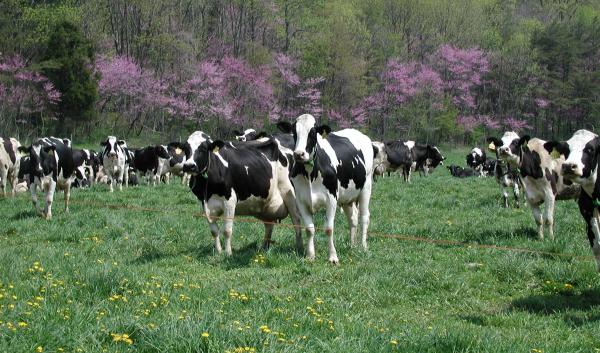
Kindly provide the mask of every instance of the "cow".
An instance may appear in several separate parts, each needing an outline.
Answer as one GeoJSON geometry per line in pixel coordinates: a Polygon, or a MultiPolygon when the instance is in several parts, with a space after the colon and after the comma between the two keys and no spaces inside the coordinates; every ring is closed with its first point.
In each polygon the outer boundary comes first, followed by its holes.
{"type": "Polygon", "coordinates": [[[586,228],[587,236],[595,258],[598,272],[600,271],[600,180],[598,177],[598,172],[600,149],[600,139],[597,134],[587,130],[577,130],[569,140],[565,141],[550,141],[544,144],[544,148],[554,157],[560,156],[565,159],[561,166],[560,174],[563,176],[565,183],[575,183],[581,186],[581,192],[578,199],[578,204],[580,213],[586,224],[586,228]]]}
{"type": "Polygon", "coordinates": [[[91,167],[92,156],[89,150],[83,149],[72,149],[73,157],[73,161],[75,169],[75,179],[72,186],[81,187],[86,187],[90,186],[90,180],[92,179],[87,177],[92,174],[89,170],[91,167]]]}
{"type": "Polygon", "coordinates": [[[393,141],[388,141],[384,143],[385,154],[387,155],[387,160],[383,164],[389,175],[393,170],[401,169],[404,180],[410,183],[411,168],[413,167],[414,159],[412,150],[415,145],[415,141],[409,141],[395,140],[393,141]]]}
{"type": "Polygon", "coordinates": [[[467,154],[466,159],[466,164],[470,167],[475,171],[479,173],[479,176],[484,176],[484,172],[483,168],[486,161],[486,155],[484,151],[477,147],[475,147],[467,154]]]}
{"type": "Polygon", "coordinates": [[[69,208],[70,190],[74,177],[75,168],[73,160],[73,152],[70,146],[70,140],[50,137],[40,139],[28,147],[20,146],[19,151],[29,153],[28,170],[23,173],[28,174],[30,182],[29,185],[33,204],[38,213],[49,221],[52,217],[52,206],[54,195],[56,189],[64,189],[65,214],[69,212],[69,208]],[[45,199],[46,203],[43,212],[38,208],[37,190],[38,188],[46,192],[45,199]]]}
{"type": "Polygon", "coordinates": [[[515,208],[520,208],[520,188],[522,188],[521,180],[517,167],[507,163],[500,159],[495,159],[492,172],[499,187],[503,198],[503,205],[505,208],[509,208],[508,197],[508,193],[507,189],[512,189],[513,194],[515,201],[515,208]]]}
{"type": "Polygon", "coordinates": [[[294,164],[291,177],[296,193],[297,204],[308,238],[306,255],[308,259],[315,259],[314,242],[315,228],[313,218],[318,209],[325,207],[326,213],[325,233],[328,237],[329,250],[328,261],[338,265],[339,261],[335,247],[333,235],[334,222],[337,206],[341,206],[347,218],[350,231],[350,242],[353,247],[355,243],[358,222],[360,218],[361,245],[367,250],[367,234],[369,223],[369,205],[372,185],[373,163],[373,147],[370,138],[355,129],[346,129],[334,132],[326,125],[317,126],[315,118],[309,114],[303,114],[297,118],[294,124],[284,123],[286,131],[293,133],[295,142],[294,155],[294,164]]]}
{"type": "Polygon", "coordinates": [[[8,182],[10,182],[11,188],[11,195],[14,196],[16,190],[19,170],[20,163],[19,148],[22,145],[14,138],[0,137],[0,186],[3,198],[6,194],[6,187],[8,182]]]}
{"type": "Polygon", "coordinates": [[[235,139],[238,141],[243,142],[257,140],[258,136],[257,132],[253,129],[247,129],[242,132],[238,130],[234,130],[233,132],[235,135],[235,139]]]}
{"type": "Polygon", "coordinates": [[[143,175],[145,176],[148,185],[156,186],[160,179],[159,169],[160,165],[159,159],[169,159],[170,157],[166,147],[159,145],[149,146],[144,148],[133,150],[134,154],[132,166],[143,175]]]}
{"type": "Polygon", "coordinates": [[[389,163],[387,160],[387,154],[385,150],[385,143],[378,141],[373,141],[372,143],[374,155],[373,168],[373,177],[375,181],[377,176],[383,177],[389,163]]]}
{"type": "Polygon", "coordinates": [[[411,149],[413,163],[409,172],[408,173],[408,180],[410,183],[410,172],[411,170],[423,171],[425,175],[430,174],[438,165],[443,164],[443,162],[446,158],[441,153],[438,147],[427,144],[425,145],[412,143],[415,145],[411,149]]]}
{"type": "Polygon", "coordinates": [[[476,173],[473,169],[466,169],[462,167],[455,165],[451,165],[447,167],[453,177],[463,178],[470,177],[477,175],[477,171],[476,173]]]}
{"type": "Polygon", "coordinates": [[[560,172],[564,158],[553,159],[543,146],[547,141],[527,136],[520,137],[513,131],[504,133],[501,139],[490,137],[488,141],[491,149],[496,151],[497,156],[513,168],[518,168],[520,178],[523,184],[527,202],[531,206],[534,219],[538,227],[538,237],[541,241],[544,237],[544,226],[546,226],[549,237],[554,240],[554,207],[556,199],[563,199],[572,198],[579,193],[576,188],[569,188],[563,182],[563,178],[560,172]],[[545,203],[543,216],[540,206],[545,203]]]}
{"type": "Polygon", "coordinates": [[[128,184],[128,161],[131,160],[130,152],[127,148],[126,142],[123,140],[119,140],[114,136],[109,136],[106,140],[101,142],[100,145],[104,147],[102,153],[102,163],[104,172],[108,178],[110,192],[114,192],[114,184],[117,183],[120,191],[122,191],[123,183],[128,184]]]}
{"type": "Polygon", "coordinates": [[[290,214],[296,231],[296,247],[302,251],[302,240],[299,217],[295,200],[294,189],[289,176],[290,168],[289,161],[282,152],[278,143],[272,138],[262,141],[234,144],[212,139],[205,133],[196,130],[188,139],[187,143],[193,150],[193,156],[184,163],[183,171],[192,175],[189,185],[192,191],[199,201],[209,224],[216,252],[221,253],[220,231],[217,221],[223,217],[223,233],[225,241],[225,252],[228,256],[232,254],[231,244],[234,216],[239,215],[251,215],[263,221],[265,229],[263,248],[269,247],[275,222],[284,219],[290,214]]]}

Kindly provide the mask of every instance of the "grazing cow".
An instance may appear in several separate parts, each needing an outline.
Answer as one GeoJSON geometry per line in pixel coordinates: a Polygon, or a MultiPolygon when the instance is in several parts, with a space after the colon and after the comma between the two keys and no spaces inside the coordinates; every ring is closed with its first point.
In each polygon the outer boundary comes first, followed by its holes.
{"type": "Polygon", "coordinates": [[[11,185],[11,195],[14,196],[16,190],[20,163],[20,158],[18,153],[20,145],[19,141],[13,138],[0,137],[0,185],[2,196],[6,196],[6,186],[9,181],[11,185]]]}
{"type": "Polygon", "coordinates": [[[544,147],[545,141],[527,136],[519,137],[515,132],[506,132],[501,139],[489,138],[490,148],[497,151],[498,157],[514,168],[518,168],[520,177],[525,189],[527,203],[531,206],[534,219],[538,227],[538,239],[544,239],[544,225],[546,225],[549,237],[554,239],[554,207],[556,199],[572,198],[578,194],[577,188],[568,188],[563,182],[563,177],[559,174],[564,158],[553,159],[544,147]],[[540,206],[545,203],[543,216],[540,206]]]}
{"type": "Polygon", "coordinates": [[[122,191],[123,184],[125,181],[128,185],[128,165],[127,161],[130,160],[130,152],[126,147],[126,142],[123,140],[119,140],[114,136],[108,136],[107,140],[100,143],[104,148],[102,152],[102,161],[104,172],[108,178],[110,190],[110,192],[114,192],[114,184],[117,183],[120,191],[122,191]]]}
{"type": "Polygon", "coordinates": [[[28,170],[23,174],[29,174],[30,184],[30,191],[35,209],[44,217],[48,220],[52,218],[52,213],[51,209],[56,188],[64,190],[65,212],[69,212],[69,206],[70,190],[74,177],[75,166],[73,160],[73,153],[68,139],[60,139],[53,137],[40,139],[28,147],[21,146],[18,150],[29,153],[29,161],[28,170]],[[43,212],[38,208],[37,191],[38,187],[46,192],[45,200],[46,202],[43,212]]]}
{"type": "Polygon", "coordinates": [[[154,187],[160,179],[159,168],[159,159],[169,159],[170,155],[165,147],[161,145],[154,146],[148,146],[144,148],[135,150],[132,165],[136,171],[140,172],[145,176],[148,186],[151,182],[154,187]]]}
{"type": "Polygon", "coordinates": [[[256,140],[258,137],[258,135],[254,129],[247,129],[242,132],[235,130],[233,131],[235,135],[235,139],[238,141],[243,142],[256,140]]]}
{"type": "Polygon", "coordinates": [[[470,167],[475,171],[479,173],[479,176],[484,176],[484,165],[486,161],[486,155],[484,151],[477,147],[474,147],[466,157],[466,164],[470,167]]]}
{"type": "Polygon", "coordinates": [[[294,125],[286,124],[288,132],[293,132],[295,141],[294,156],[295,163],[292,172],[292,181],[295,189],[298,208],[308,235],[307,256],[310,260],[315,258],[314,241],[315,228],[313,218],[316,211],[324,206],[326,210],[326,222],[325,231],[328,237],[329,249],[329,262],[336,264],[339,262],[334,244],[333,231],[337,205],[342,207],[349,223],[351,245],[354,245],[359,218],[362,247],[367,250],[367,233],[369,222],[369,206],[372,184],[373,162],[373,148],[370,138],[355,129],[346,129],[332,133],[327,125],[316,126],[315,118],[308,113],[298,117],[294,125]]]}
{"type": "Polygon", "coordinates": [[[223,233],[225,240],[225,253],[231,256],[231,241],[234,215],[250,215],[264,221],[265,233],[263,247],[268,249],[275,221],[281,220],[290,215],[296,228],[296,245],[301,251],[302,243],[299,217],[295,200],[294,190],[289,175],[289,162],[274,139],[253,143],[235,144],[213,141],[208,135],[197,131],[187,141],[194,151],[193,157],[185,162],[183,170],[191,174],[190,187],[200,202],[208,221],[215,244],[215,251],[221,253],[220,231],[217,221],[223,217],[223,233]]]}
{"type": "Polygon", "coordinates": [[[565,183],[575,183],[580,185],[582,189],[578,199],[579,210],[586,224],[586,229],[589,242],[596,260],[597,269],[600,273],[600,180],[598,177],[598,168],[600,160],[600,139],[597,134],[587,130],[577,130],[569,140],[561,142],[555,141],[551,141],[544,144],[544,148],[554,157],[560,155],[567,159],[561,165],[560,173],[564,178],[565,183]]]}

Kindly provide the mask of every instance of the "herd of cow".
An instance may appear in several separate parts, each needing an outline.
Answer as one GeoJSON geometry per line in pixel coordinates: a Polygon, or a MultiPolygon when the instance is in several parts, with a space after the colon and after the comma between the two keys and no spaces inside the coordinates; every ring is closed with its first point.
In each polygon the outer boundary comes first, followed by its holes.
{"type": "MultiPolygon", "coordinates": [[[[223,235],[225,253],[230,256],[234,215],[251,215],[263,221],[265,229],[263,247],[268,249],[275,223],[289,216],[295,226],[296,246],[310,259],[315,259],[313,214],[325,208],[325,232],[328,238],[328,258],[331,263],[338,263],[333,234],[334,223],[337,207],[341,207],[348,220],[351,245],[355,245],[358,231],[361,246],[367,250],[367,232],[370,220],[369,205],[373,180],[397,169],[408,183],[414,169],[427,175],[445,160],[438,147],[407,141],[376,142],[354,128],[334,132],[326,125],[318,125],[313,115],[305,114],[298,117],[294,123],[281,122],[276,125],[281,132],[273,134],[257,133],[252,129],[236,132],[236,139],[230,142],[214,139],[200,131],[193,132],[186,141],[135,149],[128,148],[126,142],[110,135],[102,144],[101,152],[73,149],[70,140],[52,137],[39,139],[29,147],[21,146],[15,138],[0,138],[0,179],[3,196],[8,182],[12,185],[12,194],[20,188],[29,188],[35,209],[48,220],[52,217],[52,204],[56,188],[64,190],[65,209],[67,213],[71,187],[102,183],[108,184],[111,191],[138,182],[138,176],[144,176],[148,184],[168,182],[171,175],[179,175],[198,199],[209,224],[216,252],[222,252],[221,239],[223,235]],[[45,193],[45,206],[41,210],[37,198],[38,189],[45,193]],[[302,227],[306,231],[307,241],[305,250],[301,232],[302,227]]],[[[512,188],[516,204],[519,208],[519,190],[522,189],[537,225],[539,238],[543,240],[545,227],[549,236],[553,239],[554,205],[556,199],[578,198],[580,211],[587,225],[587,234],[600,272],[600,181],[596,181],[600,141],[598,135],[586,130],[578,130],[569,141],[545,141],[527,136],[520,137],[514,132],[507,132],[500,138],[488,138],[489,150],[496,152],[496,159],[489,159],[481,148],[474,148],[465,158],[470,170],[454,165],[448,167],[452,175],[457,177],[494,175],[501,188],[505,207],[509,207],[507,188],[512,188]]]]}

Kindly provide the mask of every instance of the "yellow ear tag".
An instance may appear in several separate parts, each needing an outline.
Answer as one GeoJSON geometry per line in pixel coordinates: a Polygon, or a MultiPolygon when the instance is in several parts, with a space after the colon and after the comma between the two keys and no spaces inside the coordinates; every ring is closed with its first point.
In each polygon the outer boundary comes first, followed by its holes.
{"type": "Polygon", "coordinates": [[[49,154],[47,155],[53,156],[54,154],[54,150],[50,149],[47,153],[49,154]]]}
{"type": "Polygon", "coordinates": [[[217,146],[215,146],[212,151],[213,153],[217,153],[218,152],[220,148],[217,146]]]}
{"type": "Polygon", "coordinates": [[[179,153],[180,155],[182,151],[181,148],[176,148],[175,150],[175,154],[179,155],[179,153]]]}
{"type": "Polygon", "coordinates": [[[489,150],[494,151],[495,151],[496,147],[494,143],[495,142],[491,142],[488,146],[489,150]]]}
{"type": "Polygon", "coordinates": [[[561,155],[560,154],[557,150],[558,149],[554,148],[553,149],[551,153],[552,154],[550,154],[553,159],[557,159],[560,158],[561,155]]]}

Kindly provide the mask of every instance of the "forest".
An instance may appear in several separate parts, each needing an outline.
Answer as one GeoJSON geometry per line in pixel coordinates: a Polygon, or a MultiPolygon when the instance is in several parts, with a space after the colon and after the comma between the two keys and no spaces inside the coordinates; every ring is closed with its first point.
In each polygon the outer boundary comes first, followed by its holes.
{"type": "Polygon", "coordinates": [[[217,136],[231,136],[234,129],[253,128],[272,132],[275,121],[295,119],[300,113],[309,113],[336,128],[356,127],[376,139],[409,139],[444,144],[468,144],[482,142],[486,136],[511,130],[545,138],[566,138],[579,128],[595,129],[600,123],[600,0],[219,0],[3,0],[0,4],[0,133],[26,140],[52,134],[92,141],[111,133],[121,136],[154,136],[160,140],[178,139],[197,128],[217,136]]]}

